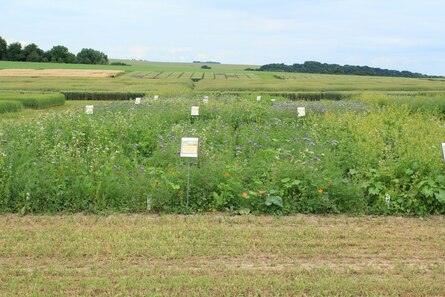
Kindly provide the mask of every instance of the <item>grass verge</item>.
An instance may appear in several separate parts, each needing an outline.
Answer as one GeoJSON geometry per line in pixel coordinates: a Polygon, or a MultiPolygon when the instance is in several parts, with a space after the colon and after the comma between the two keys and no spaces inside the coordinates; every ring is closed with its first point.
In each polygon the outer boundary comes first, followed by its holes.
{"type": "Polygon", "coordinates": [[[443,217],[416,218],[382,217],[312,216],[301,215],[286,217],[265,217],[213,215],[187,216],[172,215],[164,216],[119,214],[107,216],[88,215],[28,216],[5,215],[0,217],[1,232],[0,237],[0,296],[100,295],[127,296],[172,296],[183,295],[206,296],[293,296],[298,295],[365,296],[441,296],[445,291],[445,221],[443,217]]]}

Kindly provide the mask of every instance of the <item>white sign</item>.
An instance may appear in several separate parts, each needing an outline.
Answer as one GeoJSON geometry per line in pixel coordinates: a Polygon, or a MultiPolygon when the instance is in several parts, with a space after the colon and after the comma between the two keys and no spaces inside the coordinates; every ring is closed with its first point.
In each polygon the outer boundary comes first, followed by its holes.
{"type": "Polygon", "coordinates": [[[156,100],[160,99],[159,98],[159,95],[154,95],[153,99],[156,100]]]}
{"type": "Polygon", "coordinates": [[[198,152],[199,142],[198,138],[192,138],[185,137],[181,138],[181,145],[180,156],[182,157],[186,157],[197,158],[198,156],[198,152]]]}
{"type": "Polygon", "coordinates": [[[297,107],[298,117],[305,117],[306,114],[305,107],[297,107]]]}
{"type": "Polygon", "coordinates": [[[191,109],[191,116],[199,116],[199,106],[192,106],[191,109]]]}
{"type": "Polygon", "coordinates": [[[137,105],[141,104],[141,99],[142,98],[138,97],[136,98],[135,99],[135,104],[137,105]]]}
{"type": "Polygon", "coordinates": [[[271,102],[275,102],[277,100],[273,98],[272,97],[271,102]]]}
{"type": "Polygon", "coordinates": [[[95,105],[86,105],[85,109],[85,113],[88,114],[93,114],[94,106],[95,105]]]}
{"type": "Polygon", "coordinates": [[[445,160],[445,143],[442,143],[442,147],[443,157],[444,162],[445,160]]]}
{"type": "Polygon", "coordinates": [[[257,101],[261,101],[261,96],[257,96],[257,101]]]}
{"type": "Polygon", "coordinates": [[[209,98],[208,96],[204,96],[203,101],[205,104],[208,104],[209,98]]]}

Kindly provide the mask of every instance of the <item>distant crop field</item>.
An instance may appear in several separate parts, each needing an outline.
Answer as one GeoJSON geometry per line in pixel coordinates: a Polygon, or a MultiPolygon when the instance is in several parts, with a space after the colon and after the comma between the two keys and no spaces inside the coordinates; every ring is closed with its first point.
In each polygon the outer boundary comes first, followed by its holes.
{"type": "Polygon", "coordinates": [[[35,69],[0,69],[0,77],[114,77],[125,72],[116,70],[87,70],[65,69],[43,69],[39,70],[35,69]]]}
{"type": "Polygon", "coordinates": [[[167,63],[123,60],[119,60],[132,66],[38,63],[0,61],[0,68],[6,75],[0,75],[0,91],[49,91],[58,92],[65,91],[144,92],[164,94],[182,94],[198,92],[323,92],[378,91],[445,91],[445,79],[424,79],[379,77],[314,74],[248,71],[244,69],[256,67],[247,65],[229,65],[219,64],[211,65],[211,69],[201,69],[202,64],[194,63],[167,63]],[[25,74],[20,77],[17,73],[21,73],[25,74]],[[51,73],[51,75],[42,75],[46,73],[51,73]],[[10,73],[16,73],[14,77],[10,73]]]}

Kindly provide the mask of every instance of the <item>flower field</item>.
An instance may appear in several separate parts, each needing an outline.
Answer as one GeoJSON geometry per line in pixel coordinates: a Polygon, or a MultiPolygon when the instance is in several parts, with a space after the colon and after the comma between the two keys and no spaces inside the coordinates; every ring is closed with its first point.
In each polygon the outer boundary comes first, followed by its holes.
{"type": "Polygon", "coordinates": [[[279,97],[274,103],[265,95],[259,103],[252,97],[224,96],[210,99],[208,104],[204,104],[201,97],[162,97],[158,100],[143,98],[141,106],[130,102],[114,102],[95,106],[93,115],[87,115],[82,107],[62,113],[52,113],[47,117],[27,122],[4,125],[0,129],[0,212],[39,213],[72,212],[157,212],[180,213],[220,211],[242,214],[340,213],[425,215],[445,212],[445,166],[442,160],[441,142],[445,141],[445,123],[441,106],[443,99],[438,97],[425,101],[420,96],[403,102],[386,97],[376,100],[365,94],[346,101],[289,101],[279,97]],[[199,157],[195,159],[180,158],[179,154],[181,137],[199,137],[199,157]],[[186,205],[187,187],[187,164],[190,160],[190,203],[186,205]],[[193,105],[200,105],[200,116],[191,118],[189,109],[193,105]],[[306,117],[297,117],[297,107],[306,107],[306,117]]]}

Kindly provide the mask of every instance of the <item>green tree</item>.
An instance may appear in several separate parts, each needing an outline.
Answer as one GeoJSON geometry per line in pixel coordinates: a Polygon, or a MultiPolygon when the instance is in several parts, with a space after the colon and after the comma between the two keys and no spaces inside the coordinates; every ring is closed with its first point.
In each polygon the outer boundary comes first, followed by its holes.
{"type": "Polygon", "coordinates": [[[16,43],[11,43],[7,48],[7,49],[6,59],[9,61],[23,61],[25,60],[22,48],[22,45],[18,42],[14,42],[16,43]]]}
{"type": "Polygon", "coordinates": [[[44,57],[44,51],[39,48],[36,44],[32,43],[24,47],[23,52],[26,61],[33,62],[42,62],[44,57]]]}
{"type": "Polygon", "coordinates": [[[7,48],[7,43],[0,35],[0,60],[6,60],[7,48]]]}
{"type": "Polygon", "coordinates": [[[80,64],[108,64],[108,57],[102,52],[93,49],[83,48],[77,55],[77,62],[80,64]]]}
{"type": "Polygon", "coordinates": [[[57,45],[59,46],[54,46],[48,53],[47,60],[53,63],[75,63],[76,59],[75,55],[70,52],[69,51],[65,46],[57,45]]]}

